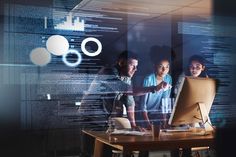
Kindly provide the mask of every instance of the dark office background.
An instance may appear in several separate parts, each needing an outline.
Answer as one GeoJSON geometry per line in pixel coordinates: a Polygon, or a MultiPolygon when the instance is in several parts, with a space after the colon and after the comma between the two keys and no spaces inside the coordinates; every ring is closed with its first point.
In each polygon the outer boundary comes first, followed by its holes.
{"type": "MultiPolygon", "coordinates": [[[[171,73],[174,77],[174,82],[178,74],[186,67],[188,57],[194,54],[203,55],[208,61],[209,75],[220,80],[219,88],[210,115],[213,124],[221,128],[232,127],[235,122],[235,83],[236,79],[235,72],[236,66],[235,62],[236,24],[235,2],[231,0],[216,0],[205,4],[205,0],[191,1],[177,5],[164,3],[164,11],[159,8],[148,11],[142,10],[144,3],[131,1],[121,4],[126,7],[114,10],[115,6],[107,1],[100,3],[94,0],[77,7],[81,0],[43,0],[39,1],[17,0],[1,0],[0,5],[0,88],[0,114],[1,142],[9,156],[21,153],[26,156],[55,156],[59,154],[80,154],[83,149],[81,141],[81,129],[87,127],[86,121],[77,112],[78,106],[75,102],[80,102],[84,91],[88,88],[89,83],[101,66],[113,64],[120,51],[127,49],[139,54],[141,59],[134,80],[135,85],[141,85],[143,77],[153,69],[150,61],[149,52],[152,46],[169,46],[172,50],[172,62],[171,73]],[[91,36],[98,38],[104,47],[100,56],[90,57],[82,54],[82,63],[76,67],[68,67],[62,62],[61,57],[53,56],[51,62],[46,66],[41,67],[33,64],[28,56],[35,47],[45,47],[47,38],[55,34],[64,35],[72,47],[79,50],[82,39],[91,36]],[[65,20],[66,14],[70,11],[84,13],[85,22],[91,26],[83,32],[69,31],[53,29],[55,25],[65,20]],[[140,13],[138,7],[130,11],[126,9],[133,5],[141,7],[140,13]],[[45,28],[45,17],[47,17],[47,28],[45,28]],[[94,7],[101,10],[90,10],[94,7]],[[51,97],[50,101],[47,97],[48,93],[51,97]],[[98,14],[103,16],[98,18],[98,14]]],[[[90,44],[89,49],[96,50],[96,45],[90,44]]],[[[136,97],[137,105],[140,99],[136,97]]]]}

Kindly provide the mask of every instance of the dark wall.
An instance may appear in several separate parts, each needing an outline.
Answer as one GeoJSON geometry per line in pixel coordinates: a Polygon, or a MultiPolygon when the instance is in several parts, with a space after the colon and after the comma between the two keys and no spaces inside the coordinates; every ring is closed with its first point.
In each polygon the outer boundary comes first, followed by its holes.
{"type": "Polygon", "coordinates": [[[236,2],[233,0],[214,0],[213,3],[213,14],[219,16],[224,16],[235,17],[236,15],[236,9],[235,11],[236,2]]]}

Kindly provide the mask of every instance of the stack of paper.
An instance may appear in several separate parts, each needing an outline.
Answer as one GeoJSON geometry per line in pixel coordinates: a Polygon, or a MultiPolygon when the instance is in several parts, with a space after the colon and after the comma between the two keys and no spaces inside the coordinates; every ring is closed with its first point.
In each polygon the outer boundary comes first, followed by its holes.
{"type": "Polygon", "coordinates": [[[115,135],[116,134],[129,135],[136,135],[141,136],[145,134],[145,132],[136,131],[126,130],[114,130],[111,134],[115,135]]]}

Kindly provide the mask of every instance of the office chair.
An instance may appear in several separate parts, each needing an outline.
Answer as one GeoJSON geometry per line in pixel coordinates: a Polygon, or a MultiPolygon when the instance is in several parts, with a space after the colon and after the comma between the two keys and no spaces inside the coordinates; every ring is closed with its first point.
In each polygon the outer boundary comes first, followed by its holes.
{"type": "MultiPolygon", "coordinates": [[[[207,153],[209,151],[209,147],[195,147],[191,148],[191,149],[193,153],[193,157],[201,157],[200,151],[207,151],[207,153]]],[[[208,153],[208,154],[209,154],[210,153],[208,153]]]]}
{"type": "MultiPolygon", "coordinates": [[[[200,151],[209,151],[209,147],[193,147],[192,149],[191,147],[192,156],[195,157],[201,157],[201,155],[200,151]]],[[[183,151],[183,149],[182,148],[178,149],[180,150],[180,155],[178,156],[182,157],[183,151]]]]}
{"type": "MultiPolygon", "coordinates": [[[[129,120],[127,118],[123,117],[115,117],[111,119],[113,120],[115,124],[115,128],[118,129],[131,129],[131,125],[129,120]]],[[[120,150],[112,150],[112,157],[120,157],[122,155],[122,151],[120,150]]],[[[133,151],[132,153],[132,157],[136,156],[135,155],[135,154],[139,154],[139,152],[137,151],[133,151]]]]}

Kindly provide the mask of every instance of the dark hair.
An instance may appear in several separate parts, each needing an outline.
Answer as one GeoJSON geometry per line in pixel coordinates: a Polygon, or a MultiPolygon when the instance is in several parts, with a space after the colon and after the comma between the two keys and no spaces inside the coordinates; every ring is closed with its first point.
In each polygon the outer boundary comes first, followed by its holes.
{"type": "Polygon", "coordinates": [[[122,59],[126,59],[126,60],[130,59],[134,59],[138,60],[138,55],[130,51],[126,50],[124,51],[122,51],[119,55],[117,59],[117,61],[121,60],[122,59]]]}
{"type": "Polygon", "coordinates": [[[196,61],[203,65],[204,67],[206,62],[205,60],[202,56],[198,55],[194,55],[189,58],[189,62],[188,65],[190,65],[192,61],[196,61]]]}
{"type": "Polygon", "coordinates": [[[153,64],[156,65],[160,63],[161,61],[166,60],[170,62],[171,54],[171,48],[167,46],[161,46],[155,45],[151,47],[150,51],[149,55],[150,53],[150,58],[153,64]]]}
{"type": "MultiPolygon", "coordinates": [[[[206,61],[202,56],[198,55],[194,55],[190,57],[188,63],[188,65],[189,67],[192,62],[193,61],[197,61],[198,62],[203,66],[205,66],[205,67],[204,71],[202,71],[200,75],[197,77],[208,77],[206,65],[205,65],[206,63],[206,61]]],[[[190,76],[191,75],[189,69],[187,69],[187,75],[190,76]]]]}

